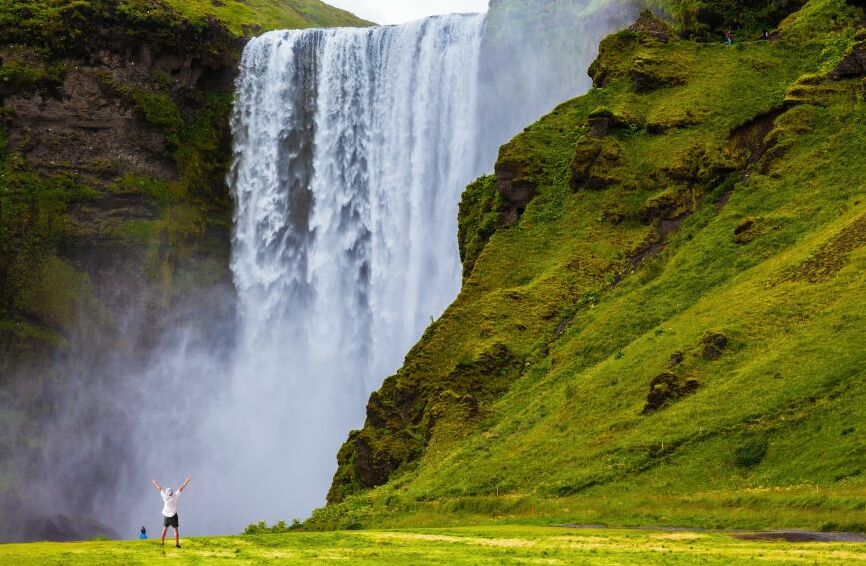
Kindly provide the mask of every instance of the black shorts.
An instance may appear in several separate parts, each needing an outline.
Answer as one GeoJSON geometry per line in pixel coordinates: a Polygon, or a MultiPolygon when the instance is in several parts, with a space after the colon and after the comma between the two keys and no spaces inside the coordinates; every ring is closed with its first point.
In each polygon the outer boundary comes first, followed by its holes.
{"type": "Polygon", "coordinates": [[[164,521],[163,522],[165,528],[170,527],[179,528],[179,521],[178,514],[176,514],[171,517],[167,517],[163,516],[164,521]]]}

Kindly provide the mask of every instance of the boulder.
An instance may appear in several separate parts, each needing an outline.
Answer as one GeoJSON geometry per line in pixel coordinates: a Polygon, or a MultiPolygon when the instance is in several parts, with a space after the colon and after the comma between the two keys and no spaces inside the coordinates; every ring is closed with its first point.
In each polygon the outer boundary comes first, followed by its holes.
{"type": "Polygon", "coordinates": [[[673,402],[695,393],[700,387],[700,383],[695,379],[684,380],[670,372],[665,372],[653,378],[650,384],[645,406],[644,405],[643,414],[650,414],[658,411],[664,408],[673,402]]]}
{"type": "Polygon", "coordinates": [[[587,119],[590,130],[590,136],[595,137],[605,137],[613,130],[633,128],[637,125],[635,121],[622,114],[605,107],[599,107],[589,114],[587,119]]]}
{"type": "Polygon", "coordinates": [[[728,345],[728,339],[724,334],[710,332],[706,334],[702,340],[703,350],[703,356],[705,360],[712,361],[719,358],[728,345]]]}
{"type": "Polygon", "coordinates": [[[675,37],[673,29],[667,24],[659,19],[649,10],[643,10],[636,22],[629,27],[628,31],[643,37],[660,41],[666,43],[675,37]]]}
{"type": "Polygon", "coordinates": [[[500,157],[495,166],[496,188],[502,197],[510,207],[516,211],[519,215],[536,195],[537,185],[533,177],[533,168],[530,163],[518,159],[500,157]]]}
{"type": "Polygon", "coordinates": [[[623,156],[622,150],[618,142],[610,138],[601,139],[591,136],[587,136],[580,140],[571,164],[572,175],[570,185],[575,192],[582,189],[601,190],[619,183],[621,180],[616,171],[622,166],[623,156]]]}
{"type": "Polygon", "coordinates": [[[673,219],[685,212],[686,208],[682,205],[681,196],[677,191],[668,190],[651,198],[645,203],[640,212],[640,219],[645,225],[656,221],[673,219]]]}
{"type": "Polygon", "coordinates": [[[686,81],[685,77],[662,70],[654,60],[638,57],[634,62],[628,73],[629,78],[631,81],[635,92],[641,94],[652,92],[659,89],[684,85],[686,81]]]}
{"type": "Polygon", "coordinates": [[[846,53],[842,60],[829,74],[830,78],[838,80],[843,79],[861,77],[866,77],[866,41],[861,41],[851,47],[846,53]]]}

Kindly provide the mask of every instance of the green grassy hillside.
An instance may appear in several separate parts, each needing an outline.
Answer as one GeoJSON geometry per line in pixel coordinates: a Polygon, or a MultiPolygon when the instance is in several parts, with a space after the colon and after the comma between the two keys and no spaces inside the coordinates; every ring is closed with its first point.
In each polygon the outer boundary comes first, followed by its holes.
{"type": "Polygon", "coordinates": [[[365,26],[371,24],[348,12],[332,7],[319,0],[223,0],[217,3],[210,0],[165,0],[180,13],[193,20],[214,17],[225,23],[234,33],[246,34],[264,31],[270,29],[296,29],[312,27],[365,26]]]}
{"type": "Polygon", "coordinates": [[[865,529],[866,369],[866,93],[866,21],[863,9],[840,0],[811,0],[781,23],[773,41],[737,41],[734,46],[683,40],[651,18],[606,40],[591,71],[596,85],[587,95],[562,105],[502,148],[496,175],[481,179],[466,190],[460,220],[465,279],[461,295],[407,356],[404,367],[370,398],[366,427],[353,433],[342,449],[328,507],[316,512],[309,526],[410,525],[493,519],[751,527],[768,526],[865,529]]]}
{"type": "Polygon", "coordinates": [[[185,540],[182,549],[160,547],[158,541],[51,543],[0,545],[0,562],[19,565],[123,565],[160,563],[201,564],[300,564],[344,562],[355,564],[405,564],[484,565],[512,564],[653,565],[703,564],[712,565],[752,564],[757,560],[766,565],[801,563],[839,565],[866,560],[866,544],[808,543],[784,544],[769,540],[739,540],[731,535],[716,533],[588,530],[528,527],[483,527],[425,530],[340,532],[336,533],[299,533],[185,540]]]}
{"type": "Polygon", "coordinates": [[[225,26],[233,35],[248,36],[274,29],[296,29],[312,27],[361,26],[370,24],[346,11],[334,8],[319,0],[65,0],[33,1],[1,0],[0,5],[0,27],[4,32],[4,43],[14,39],[27,43],[40,38],[48,43],[57,42],[57,36],[68,37],[68,48],[81,48],[88,37],[75,32],[97,24],[105,25],[119,20],[132,33],[160,28],[203,27],[209,24],[225,26]]]}

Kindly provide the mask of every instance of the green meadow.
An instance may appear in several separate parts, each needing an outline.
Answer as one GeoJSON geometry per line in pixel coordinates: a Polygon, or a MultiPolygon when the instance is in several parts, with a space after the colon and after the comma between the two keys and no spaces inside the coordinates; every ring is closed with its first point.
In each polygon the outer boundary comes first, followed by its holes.
{"type": "Polygon", "coordinates": [[[0,546],[0,562],[19,565],[124,565],[165,563],[188,564],[268,564],[348,563],[353,564],[506,564],[665,565],[688,564],[723,565],[758,563],[768,565],[809,564],[840,565],[866,561],[866,544],[836,543],[798,543],[740,540],[729,534],[702,532],[579,529],[508,526],[417,530],[329,532],[191,539],[184,541],[183,548],[161,547],[158,541],[47,543],[0,546]]]}

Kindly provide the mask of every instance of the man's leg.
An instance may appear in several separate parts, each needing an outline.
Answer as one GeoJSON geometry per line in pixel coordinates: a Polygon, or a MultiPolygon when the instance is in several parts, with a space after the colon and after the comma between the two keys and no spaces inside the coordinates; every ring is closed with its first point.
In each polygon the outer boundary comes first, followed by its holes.
{"type": "Polygon", "coordinates": [[[180,547],[179,538],[179,527],[175,527],[174,530],[175,537],[176,547],[180,547]]]}
{"type": "Polygon", "coordinates": [[[161,538],[161,544],[165,545],[164,544],[164,543],[166,536],[168,528],[169,527],[165,526],[162,531],[161,538]]]}

